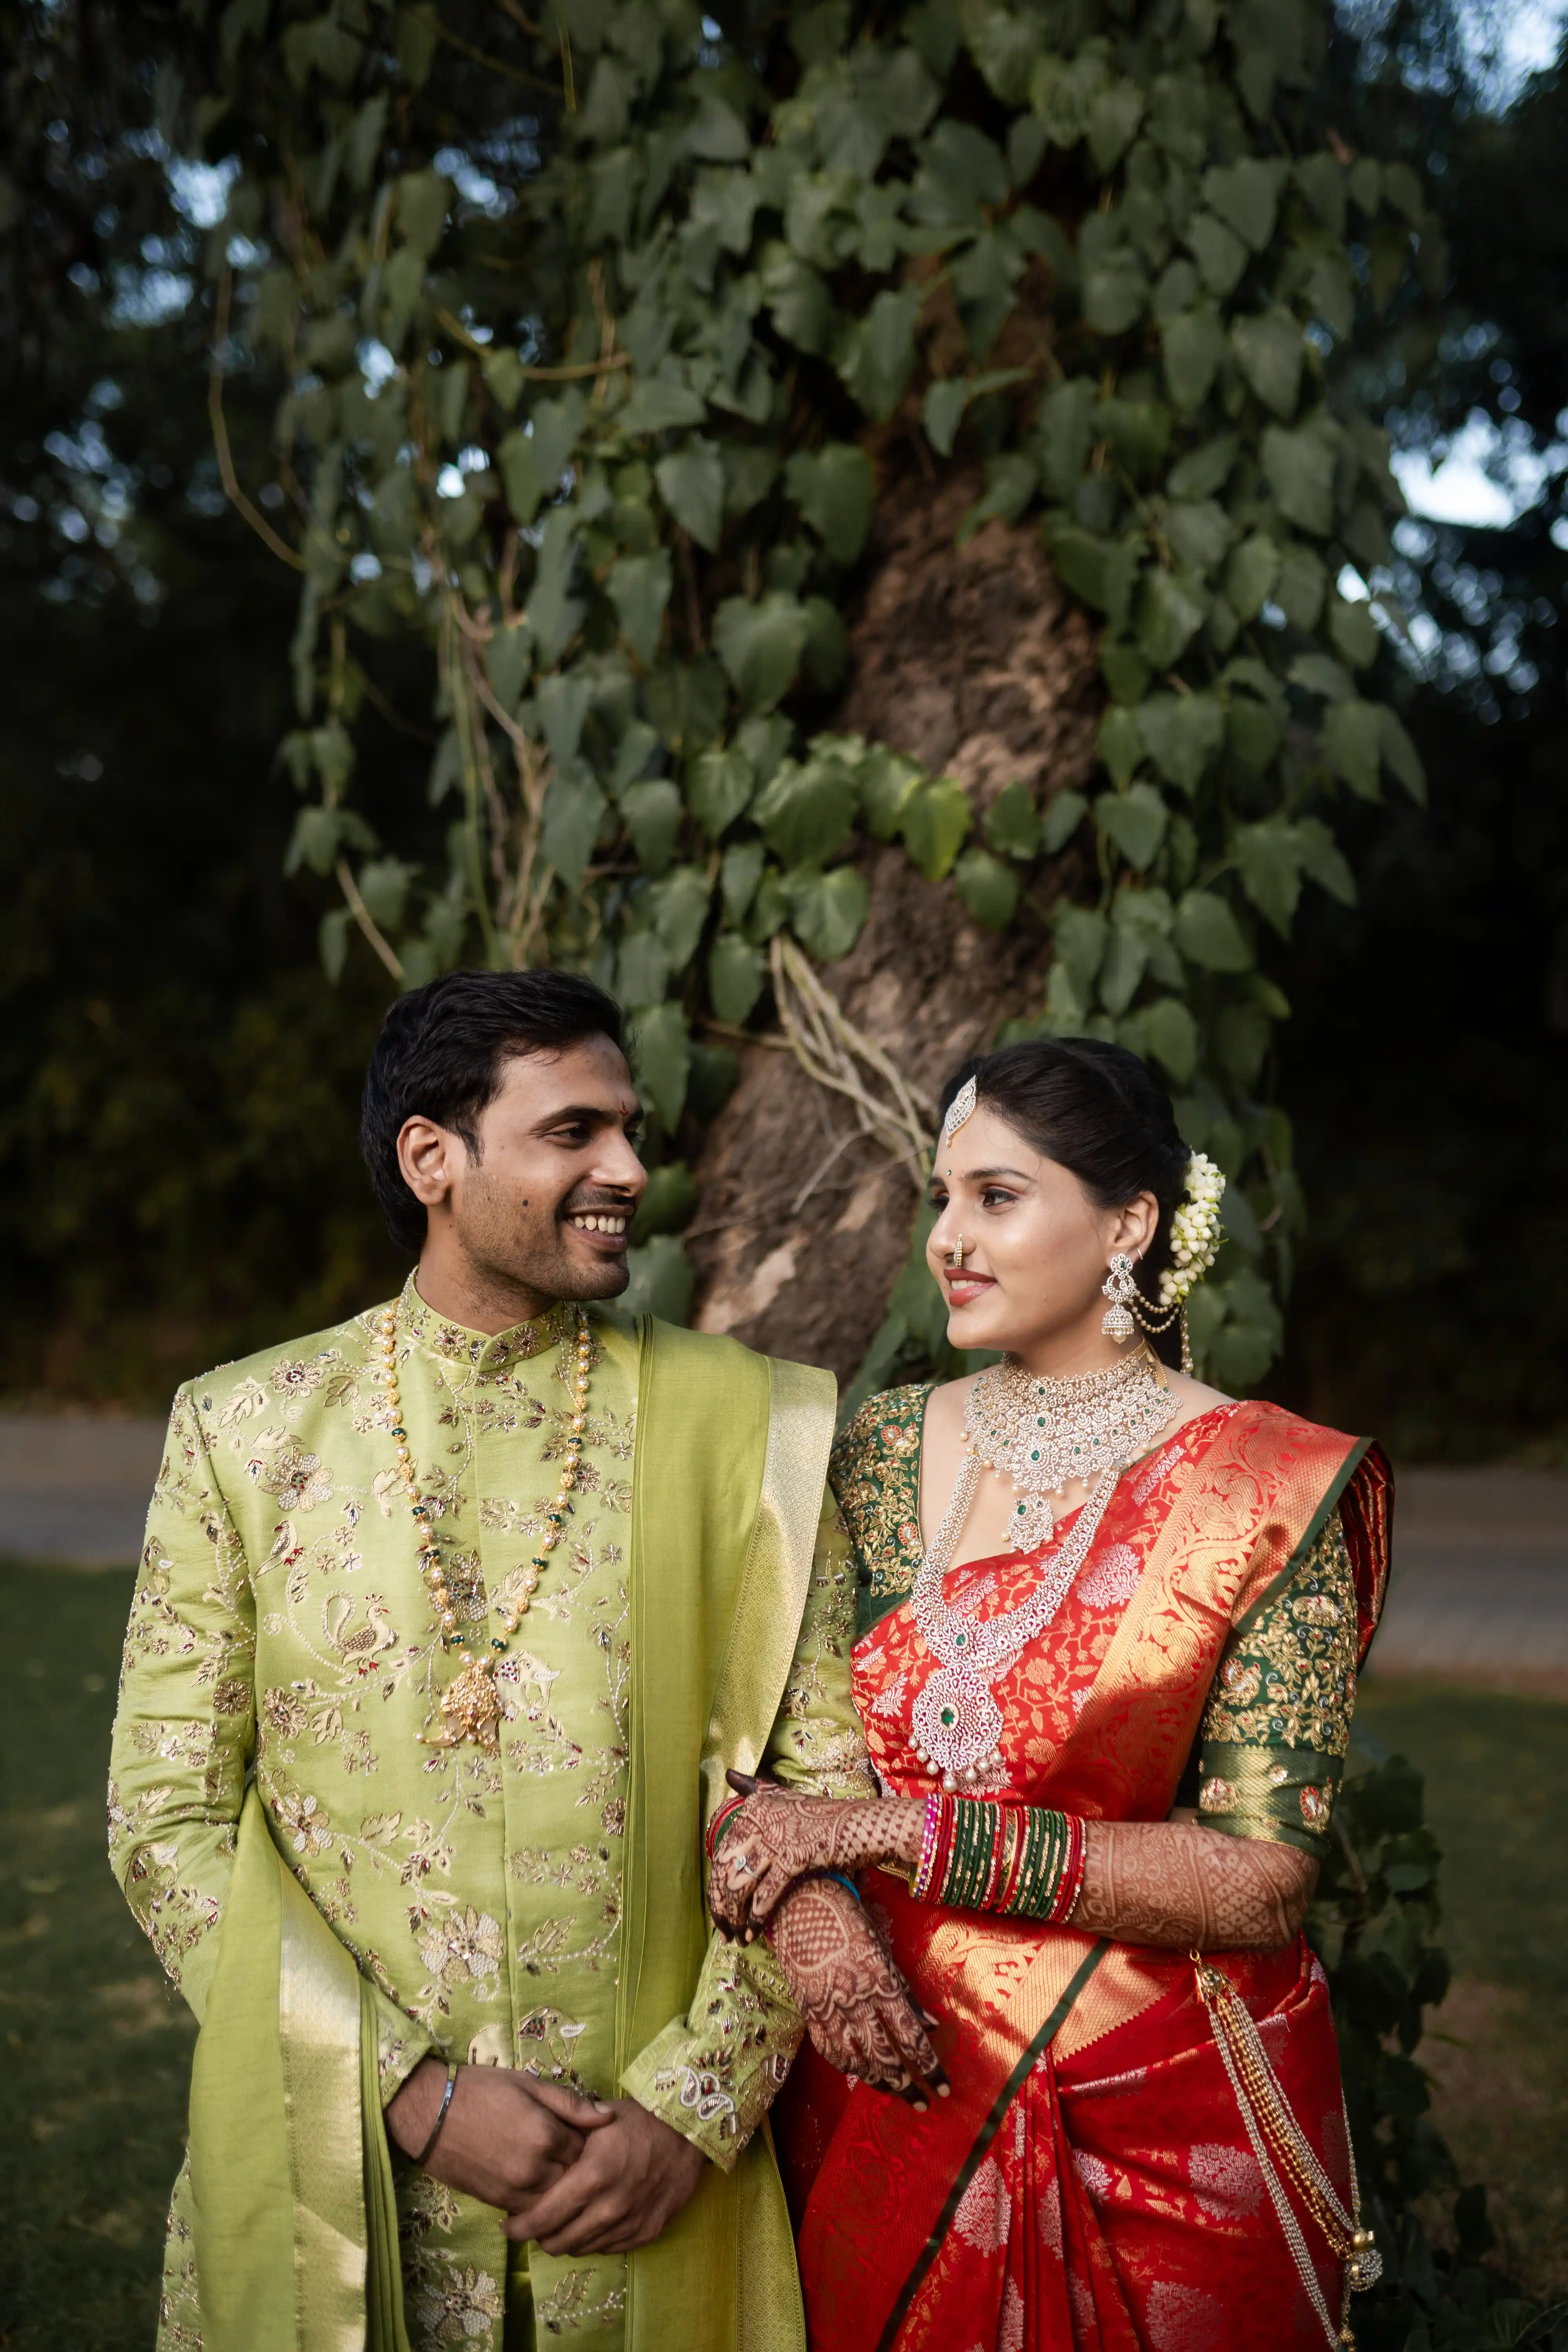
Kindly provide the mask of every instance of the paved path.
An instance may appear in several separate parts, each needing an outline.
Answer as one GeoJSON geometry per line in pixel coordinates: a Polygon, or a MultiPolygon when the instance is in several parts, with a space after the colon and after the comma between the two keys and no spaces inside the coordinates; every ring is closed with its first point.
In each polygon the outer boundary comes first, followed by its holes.
{"type": "MultiPolygon", "coordinates": [[[[1411,1676],[1560,1688],[1568,1696],[1568,1475],[1509,1471],[1424,1469],[1406,1473],[1398,1481],[1394,1584],[1369,1670],[1376,1677],[1411,1676]]],[[[155,1420],[0,1415],[0,1491],[7,1499],[0,1554],[86,1568],[131,1563],[139,1555],[147,1498],[159,1464],[164,1424],[155,1420]]]]}

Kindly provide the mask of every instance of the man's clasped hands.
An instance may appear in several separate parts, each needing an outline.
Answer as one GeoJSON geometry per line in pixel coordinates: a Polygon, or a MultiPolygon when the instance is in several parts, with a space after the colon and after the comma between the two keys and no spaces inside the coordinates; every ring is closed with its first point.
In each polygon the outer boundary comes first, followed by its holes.
{"type": "MultiPolygon", "coordinates": [[[[732,1773],[731,1784],[748,1799],[717,1854],[709,1886],[710,1909],[721,1932],[749,1940],[764,1928],[815,2045],[839,2071],[895,2093],[919,2110],[949,2087],[927,2031],[936,2022],[919,2011],[847,1877],[851,1869],[918,1859],[921,1807],[893,1802],[846,1803],[804,1799],[732,1773]]],[[[504,2212],[509,2239],[537,2242],[552,2256],[624,2252],[655,2240],[696,2191],[706,2159],[699,2147],[632,2099],[592,2099],[531,2073],[477,2064],[458,2066],[441,2128],[429,2147],[447,2091],[447,2067],[427,2057],[412,2073],[385,2111],[390,2137],[436,2179],[504,2212]]]]}

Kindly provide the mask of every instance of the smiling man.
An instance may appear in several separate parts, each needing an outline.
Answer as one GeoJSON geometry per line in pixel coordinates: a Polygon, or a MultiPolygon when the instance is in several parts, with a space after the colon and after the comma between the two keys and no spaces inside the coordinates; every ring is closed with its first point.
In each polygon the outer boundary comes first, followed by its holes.
{"type": "MultiPolygon", "coordinates": [[[[563,2335],[585,2352],[730,2352],[804,2343],[787,2217],[762,2119],[798,2040],[802,2020],[773,1951],[714,1939],[702,1907],[702,1831],[734,1766],[826,1795],[870,1790],[847,1685],[853,1605],[846,1542],[824,1484],[835,1402],[830,1376],[605,1307],[626,1285],[627,1231],[647,1181],[618,1007],[583,978],[552,972],[451,974],[402,998],[387,1014],[365,1087],[363,1150],[394,1237],[418,1259],[399,1299],[191,1382],[177,1396],[132,1615],[110,1785],[111,1853],[133,1909],[202,2022],[193,2077],[190,2149],[172,2210],[160,2339],[166,2352],[528,2351],[563,2335]]],[[[884,1984],[879,2012],[908,2044],[920,2028],[884,1984]]],[[[816,2025],[808,1966],[795,1980],[816,2025]]]]}

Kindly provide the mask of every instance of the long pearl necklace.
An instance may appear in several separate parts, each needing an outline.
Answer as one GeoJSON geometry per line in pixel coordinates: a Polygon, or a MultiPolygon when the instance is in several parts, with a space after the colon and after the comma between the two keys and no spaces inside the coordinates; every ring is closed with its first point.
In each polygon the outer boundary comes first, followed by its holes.
{"type": "Polygon", "coordinates": [[[433,1524],[433,1507],[422,1495],[404,1423],[395,1359],[396,1302],[384,1310],[378,1326],[379,1381],[385,1396],[397,1463],[414,1520],[417,1556],[436,1618],[437,1633],[443,1650],[460,1648],[460,1671],[439,1698],[443,1730],[417,1734],[422,1745],[452,1748],[468,1740],[492,1755],[498,1751],[500,1703],[493,1675],[529,1606],[549,1557],[560,1541],[581,1461],[592,1357],[592,1339],[586,1313],[578,1307],[573,1412],[554,1501],[545,1515],[546,1531],[515,1596],[498,1605],[503,1631],[477,1654],[462,1645],[453,1601],[433,1524]]]}

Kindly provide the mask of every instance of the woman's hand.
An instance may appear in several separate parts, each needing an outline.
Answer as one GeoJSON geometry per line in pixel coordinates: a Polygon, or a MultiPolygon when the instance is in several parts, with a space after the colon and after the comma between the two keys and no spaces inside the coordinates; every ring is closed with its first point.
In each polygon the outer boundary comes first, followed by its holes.
{"type": "Polygon", "coordinates": [[[949,2083],[929,2038],[924,2020],[864,1908],[845,1887],[829,1879],[811,1878],[789,1890],[778,1905],[770,1938],[816,2048],[838,2071],[897,2094],[921,2113],[928,2107],[928,2092],[948,2095],[949,2083]]]}
{"type": "Polygon", "coordinates": [[[711,1864],[709,1885],[709,1908],[721,1933],[750,1939],[767,1922],[792,1884],[808,1874],[837,1870],[848,1874],[868,1866],[892,1862],[912,1869],[919,1862],[924,1822],[924,1805],[909,1800],[843,1801],[800,1796],[731,1772],[730,1783],[749,1800],[726,1826],[711,1864]]]}

